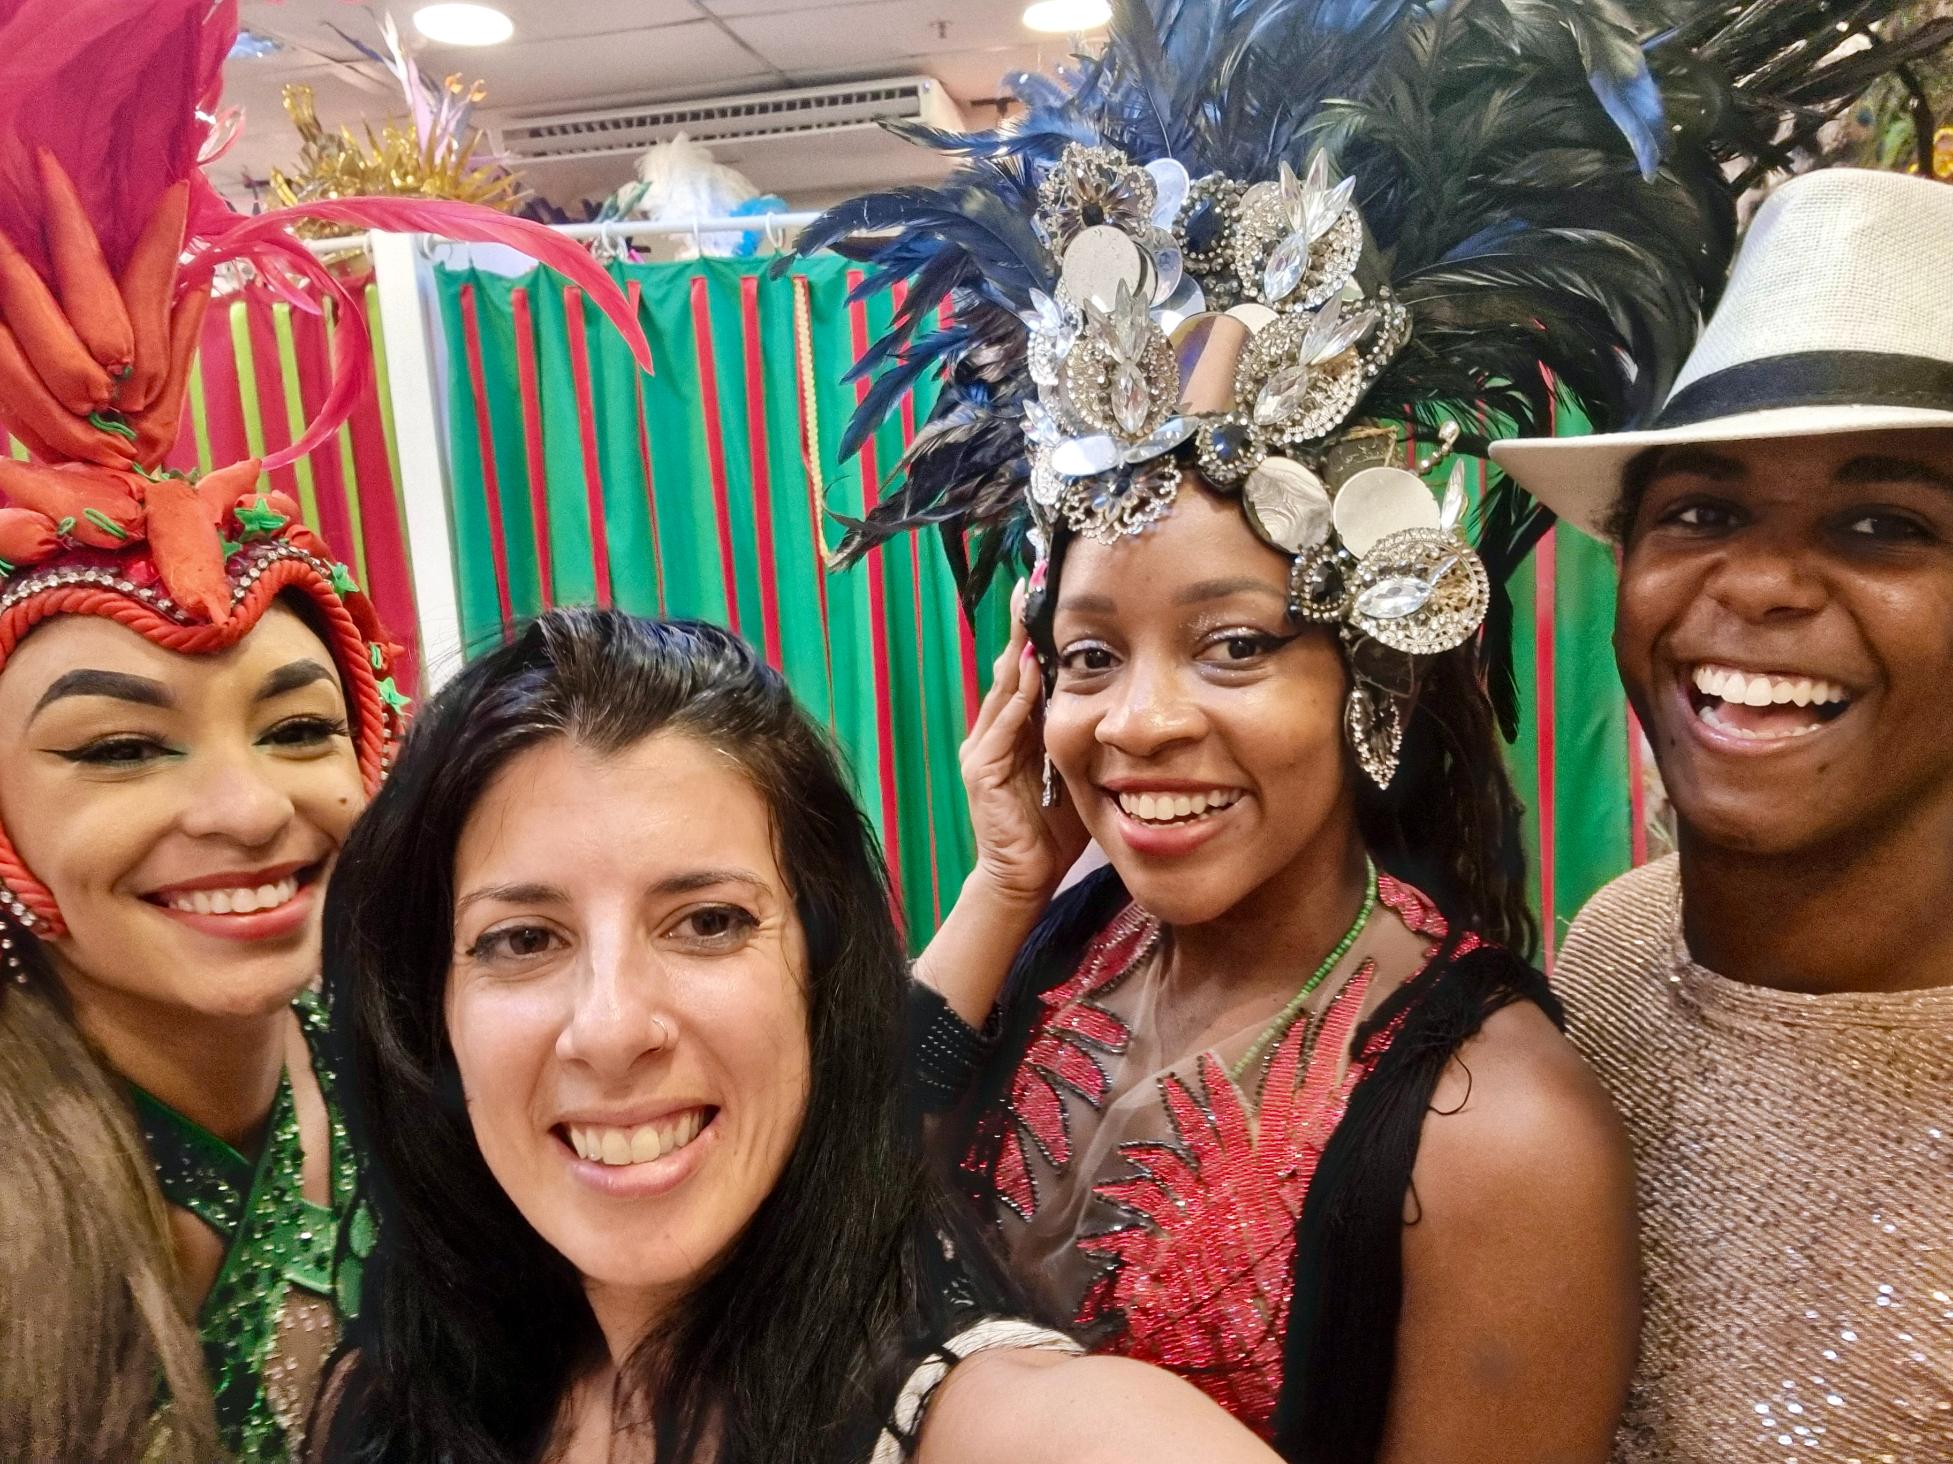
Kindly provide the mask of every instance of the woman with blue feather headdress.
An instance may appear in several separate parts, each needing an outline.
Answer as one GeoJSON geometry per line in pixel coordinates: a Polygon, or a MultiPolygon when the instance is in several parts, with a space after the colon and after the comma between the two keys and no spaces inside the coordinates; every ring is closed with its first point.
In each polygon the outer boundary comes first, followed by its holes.
{"type": "Polygon", "coordinates": [[[1017,626],[963,753],[978,865],[918,967],[912,1045],[945,1167],[970,1193],[1016,1273],[1097,1349],[1153,1361],[1188,1377],[1296,1461],[1605,1459],[1633,1364],[1637,1318],[1632,1182],[1620,1122],[1559,1031],[1559,1007],[1535,970],[1514,798],[1495,739],[1517,727],[1505,582],[1551,521],[1490,471],[1475,502],[1463,469],[1498,437],[1548,431],[1564,403],[1602,429],[1633,423],[1661,401],[1728,269],[1741,193],[1801,155],[1825,119],[1932,39],[1885,37],[1864,0],[1121,0],[1102,52],[1017,87],[1023,110],[992,134],[906,133],[963,161],[942,187],[890,189],[841,204],[801,240],[866,261],[865,294],[906,281],[907,301],[855,370],[875,378],[847,439],[858,445],[925,372],[944,387],[887,495],[843,542],[844,563],[900,533],[934,525],[971,609],[1002,568],[1029,568],[1017,626]],[[1089,835],[1109,864],[1057,892],[1089,835]]]}

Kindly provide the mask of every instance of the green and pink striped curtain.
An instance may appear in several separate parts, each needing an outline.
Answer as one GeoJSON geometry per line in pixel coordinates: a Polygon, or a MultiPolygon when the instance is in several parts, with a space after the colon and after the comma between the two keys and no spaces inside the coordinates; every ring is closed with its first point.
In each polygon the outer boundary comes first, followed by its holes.
{"type": "MultiPolygon", "coordinates": [[[[452,507],[464,636],[473,650],[495,644],[517,620],[551,605],[600,602],[638,613],[703,617],[736,629],[760,648],[839,741],[890,857],[914,946],[932,932],[973,860],[955,753],[1006,633],[1005,597],[987,599],[973,635],[963,621],[939,544],[910,535],[841,576],[822,572],[841,529],[823,510],[853,516],[868,508],[934,397],[925,383],[854,463],[836,460],[838,434],[864,387],[841,381],[850,361],[886,327],[894,301],[846,302],[853,267],[824,256],[774,280],[763,261],[615,266],[652,343],[656,374],[644,378],[574,288],[542,270],[514,278],[473,270],[436,271],[447,353],[452,507]]],[[[1515,585],[1524,727],[1512,761],[1529,817],[1529,848],[1540,908],[1555,912],[1553,941],[1582,902],[1634,855],[1628,726],[1609,651],[1613,574],[1606,551],[1569,532],[1550,539],[1515,585]]]]}

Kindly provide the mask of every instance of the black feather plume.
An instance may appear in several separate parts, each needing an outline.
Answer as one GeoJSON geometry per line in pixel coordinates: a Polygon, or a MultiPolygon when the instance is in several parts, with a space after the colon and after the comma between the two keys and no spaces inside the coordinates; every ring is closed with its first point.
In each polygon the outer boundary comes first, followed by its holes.
{"type": "MultiPolygon", "coordinates": [[[[1601,431],[1637,424],[1664,398],[1726,273],[1736,242],[1736,198],[1762,174],[1786,166],[1825,121],[1893,67],[1953,40],[1953,21],[1886,38],[1881,0],[1116,0],[1107,46],[1054,77],[1017,78],[1020,112],[999,130],[961,136],[904,123],[895,130],[960,162],[943,186],[878,191],[832,209],[801,238],[802,253],[834,245],[871,266],[868,290],[908,281],[911,301],[859,365],[877,378],[847,431],[852,451],[919,378],[940,373],[938,402],[880,505],[849,528],[836,558],[844,565],[899,532],[937,525],[966,605],[973,607],[998,567],[1022,560],[1027,525],[1024,405],[1036,396],[1026,361],[1029,292],[1051,289],[1057,265],[1032,224],[1040,178],[1069,142],[1109,144],[1141,163],[1172,156],[1197,177],[1215,171],[1246,183],[1274,177],[1283,162],[1300,169],[1318,146],[1359,183],[1356,197],[1390,286],[1412,312],[1413,339],[1378,378],[1358,416],[1376,422],[1479,424],[1482,436],[1550,433],[1561,393],[1601,431]],[[951,296],[951,324],[922,335],[930,304],[951,296]]],[[[1495,582],[1517,568],[1552,520],[1493,472],[1476,540],[1495,582]]],[[[1489,673],[1508,732],[1513,708],[1504,625],[1488,628],[1489,673]]]]}

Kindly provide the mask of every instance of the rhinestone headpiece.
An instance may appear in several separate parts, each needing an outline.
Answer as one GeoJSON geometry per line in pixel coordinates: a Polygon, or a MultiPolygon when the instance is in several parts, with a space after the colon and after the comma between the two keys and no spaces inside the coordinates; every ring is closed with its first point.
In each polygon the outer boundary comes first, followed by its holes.
{"type": "Polygon", "coordinates": [[[1032,463],[1029,493],[1042,552],[1057,524],[1104,543],[1141,531],[1169,511],[1187,461],[1218,489],[1238,493],[1246,520],[1264,541],[1296,558],[1294,609],[1306,618],[1334,623],[1409,655],[1451,650],[1476,632],[1490,603],[1487,573],[1460,531],[1466,499],[1460,465],[1440,502],[1416,473],[1391,463],[1394,435],[1351,423],[1370,385],[1410,339],[1410,316],[1385,287],[1367,295],[1357,280],[1366,238],[1352,176],[1331,184],[1327,156],[1317,152],[1301,177],[1283,163],[1277,179],[1245,185],[1216,174],[1195,180],[1171,158],[1140,166],[1113,148],[1072,143],[1041,180],[1035,228],[1061,264],[1055,295],[1031,291],[1028,364],[1038,397],[1025,407],[1025,430],[1032,463]]]}

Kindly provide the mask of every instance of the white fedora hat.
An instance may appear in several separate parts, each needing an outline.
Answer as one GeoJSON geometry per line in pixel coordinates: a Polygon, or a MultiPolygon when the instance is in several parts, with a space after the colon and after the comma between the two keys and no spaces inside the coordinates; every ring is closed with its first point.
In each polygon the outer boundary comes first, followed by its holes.
{"type": "Polygon", "coordinates": [[[1669,444],[1805,437],[1868,430],[1953,427],[1953,186],[1916,176],[1837,167],[1802,175],[1782,185],[1759,209],[1734,264],[1727,289],[1655,419],[1646,430],[1565,438],[1525,438],[1493,443],[1492,456],[1520,485],[1559,516],[1598,538],[1605,538],[1627,464],[1648,448],[1669,444]]]}

